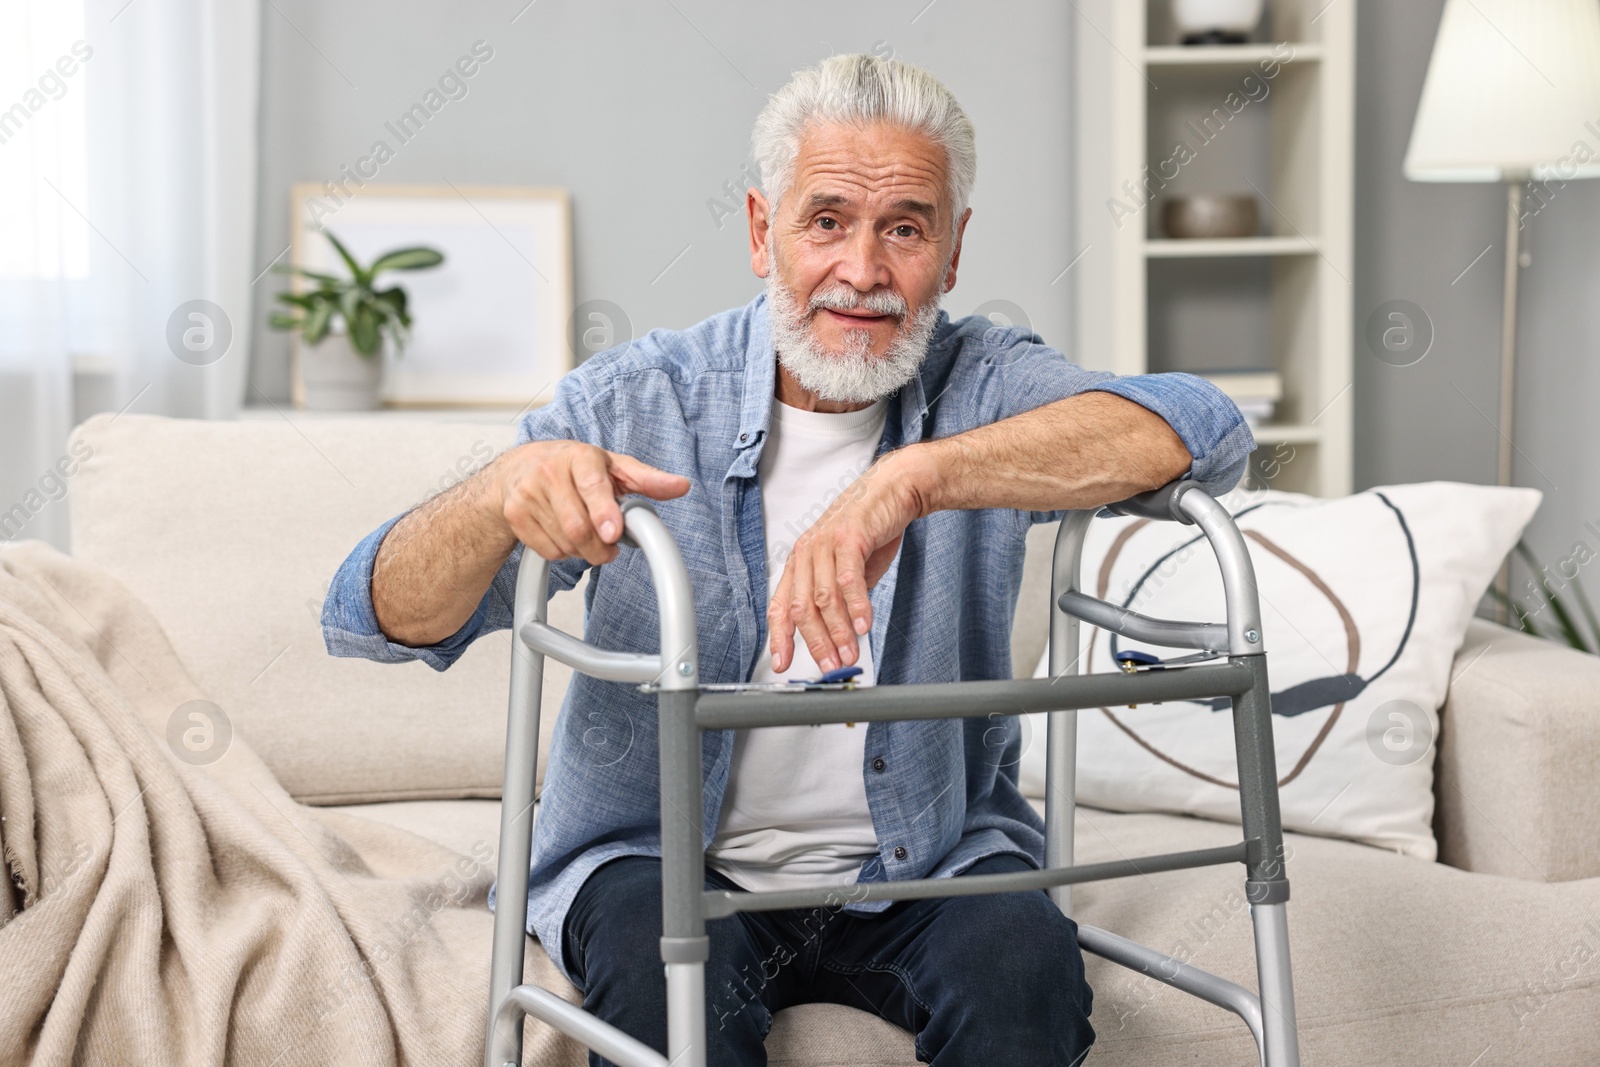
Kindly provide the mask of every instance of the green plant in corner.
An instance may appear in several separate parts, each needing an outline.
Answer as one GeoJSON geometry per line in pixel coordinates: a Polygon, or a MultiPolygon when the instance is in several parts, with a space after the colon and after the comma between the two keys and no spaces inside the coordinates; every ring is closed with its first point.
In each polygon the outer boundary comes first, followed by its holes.
{"type": "Polygon", "coordinates": [[[353,348],[365,358],[377,354],[384,334],[388,334],[402,351],[412,323],[407,308],[407,295],[399,285],[377,290],[375,281],[381,273],[393,270],[416,270],[436,267],[444,261],[443,253],[429,247],[396,248],[377,257],[369,266],[363,267],[330,231],[323,231],[351,273],[348,279],[299,267],[273,267],[276,273],[297,274],[313,282],[315,287],[304,293],[282,292],[276,298],[296,310],[287,312],[276,309],[268,319],[272,329],[298,331],[308,346],[316,346],[340,320],[353,348]]]}
{"type": "MultiPolygon", "coordinates": [[[[1506,604],[1519,629],[1541,638],[1564,642],[1577,650],[1600,655],[1600,620],[1577,579],[1573,577],[1568,583],[1577,614],[1560,593],[1546,582],[1542,584],[1539,603],[1531,607],[1490,587],[1489,591],[1496,601],[1506,604]],[[1543,630],[1533,621],[1548,606],[1554,618],[1553,628],[1543,630]]],[[[1526,544],[1519,541],[1514,550],[1535,575],[1544,576],[1546,571],[1526,544]]]]}

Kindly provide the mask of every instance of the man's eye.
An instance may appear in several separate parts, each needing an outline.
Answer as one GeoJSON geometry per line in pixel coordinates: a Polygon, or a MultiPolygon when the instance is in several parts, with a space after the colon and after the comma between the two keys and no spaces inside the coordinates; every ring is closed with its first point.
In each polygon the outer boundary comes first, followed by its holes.
{"type": "Polygon", "coordinates": [[[916,236],[917,232],[916,227],[910,224],[901,224],[894,229],[897,236],[906,237],[911,237],[916,236]]]}
{"type": "Polygon", "coordinates": [[[818,226],[830,230],[836,227],[837,221],[830,217],[820,217],[817,222],[818,226]]]}

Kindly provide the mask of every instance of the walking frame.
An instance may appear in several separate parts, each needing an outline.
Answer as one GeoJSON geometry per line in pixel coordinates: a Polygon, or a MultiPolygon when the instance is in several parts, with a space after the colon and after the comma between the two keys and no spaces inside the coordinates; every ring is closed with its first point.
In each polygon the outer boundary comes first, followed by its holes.
{"type": "Polygon", "coordinates": [[[1193,482],[1180,481],[1112,506],[1111,512],[1199,525],[1220,566],[1227,612],[1225,624],[1154,619],[1085,595],[1077,586],[1084,538],[1095,511],[1071,511],[1060,525],[1052,568],[1049,679],[874,686],[848,692],[700,692],[694,609],[686,567],[665,524],[642,499],[624,502],[624,543],[643,551],[658,596],[661,655],[603,651],[546,624],[549,562],[527,549],[522,554],[515,596],[513,650],[485,1067],[521,1067],[523,1017],[533,1015],[623,1067],[704,1067],[706,1060],[705,960],[709,957],[705,921],[747,911],[838,906],[840,887],[763,892],[705,891],[703,877],[701,731],[880,720],[940,719],[1048,711],[1045,868],[1014,873],[872,883],[845,888],[848,900],[901,900],[1043,889],[1069,915],[1072,884],[1232,862],[1244,864],[1260,994],[1106,930],[1079,924],[1080,948],[1234,1012],[1250,1027],[1263,1067],[1298,1067],[1299,1057],[1285,906],[1288,899],[1266,664],[1253,567],[1243,539],[1226,510],[1193,482]],[[595,678],[650,684],[658,698],[663,917],[660,951],[667,985],[667,1057],[542,987],[522,983],[542,676],[547,654],[595,678]],[[1073,848],[1077,710],[1225,696],[1232,699],[1243,839],[1233,845],[1075,866],[1073,848]],[[1132,639],[1164,647],[1197,649],[1227,662],[1079,676],[1079,619],[1132,639]]]}

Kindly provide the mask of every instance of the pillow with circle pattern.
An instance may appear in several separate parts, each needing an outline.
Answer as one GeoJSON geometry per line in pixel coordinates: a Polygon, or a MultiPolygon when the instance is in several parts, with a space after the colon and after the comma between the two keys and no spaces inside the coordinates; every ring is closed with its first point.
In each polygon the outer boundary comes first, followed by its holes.
{"type": "MultiPolygon", "coordinates": [[[[1344,498],[1325,499],[1283,492],[1239,490],[1222,500],[1243,532],[1257,576],[1267,659],[1282,819],[1285,829],[1348,838],[1432,861],[1437,855],[1432,831],[1434,743],[1454,657],[1481,597],[1542,499],[1537,490],[1435,482],[1376,488],[1344,498]]],[[[1087,709],[1079,713],[1076,797],[1080,803],[1113,810],[1178,812],[1238,822],[1239,800],[1229,700],[1221,699],[1087,709]]],[[[1080,586],[1092,595],[1157,618],[1222,622],[1225,612],[1216,559],[1196,526],[1123,517],[1095,519],[1086,540],[1080,586]]],[[[1115,671],[1118,651],[1137,650],[1170,660],[1190,651],[1144,646],[1083,623],[1080,627],[1081,669],[1086,673],[1115,671]]],[[[1020,778],[1025,794],[1044,795],[1045,715],[1036,713],[1025,726],[1020,778]]],[[[1048,651],[1034,676],[1048,676],[1048,651]]]]}

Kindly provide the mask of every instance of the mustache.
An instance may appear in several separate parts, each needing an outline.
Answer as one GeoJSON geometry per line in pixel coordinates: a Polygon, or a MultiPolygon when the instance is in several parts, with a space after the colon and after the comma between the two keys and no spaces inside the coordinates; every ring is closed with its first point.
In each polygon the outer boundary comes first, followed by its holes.
{"type": "Polygon", "coordinates": [[[823,290],[813,293],[808,302],[808,313],[824,308],[841,311],[866,310],[878,315],[891,315],[903,321],[909,310],[907,302],[895,292],[888,290],[876,291],[863,294],[850,287],[842,287],[823,290]]]}

